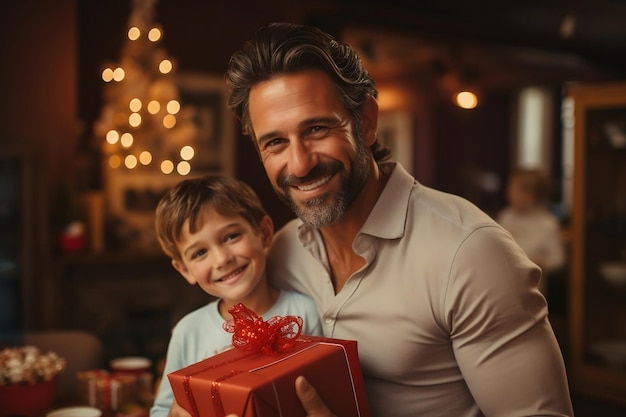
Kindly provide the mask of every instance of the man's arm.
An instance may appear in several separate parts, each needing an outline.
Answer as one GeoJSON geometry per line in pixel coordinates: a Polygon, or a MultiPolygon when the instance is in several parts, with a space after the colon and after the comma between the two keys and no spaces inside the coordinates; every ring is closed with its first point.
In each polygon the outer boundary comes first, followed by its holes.
{"type": "Polygon", "coordinates": [[[526,256],[512,238],[492,227],[486,227],[473,232],[464,242],[457,252],[451,271],[449,288],[446,297],[446,324],[451,331],[451,338],[456,358],[464,378],[477,404],[486,415],[525,415],[572,416],[572,409],[564,363],[558,344],[547,318],[548,311],[545,299],[536,287],[540,277],[540,271],[526,256]]]}

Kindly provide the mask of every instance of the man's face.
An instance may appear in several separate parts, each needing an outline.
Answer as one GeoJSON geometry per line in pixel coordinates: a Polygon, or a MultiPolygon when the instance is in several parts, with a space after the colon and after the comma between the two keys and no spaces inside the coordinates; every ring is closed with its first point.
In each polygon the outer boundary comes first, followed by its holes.
{"type": "Polygon", "coordinates": [[[250,91],[249,104],[250,115],[262,162],[272,185],[277,194],[296,214],[303,221],[319,228],[330,224],[338,220],[363,187],[369,174],[369,151],[358,135],[359,126],[355,126],[352,119],[340,100],[329,77],[321,71],[313,70],[295,74],[279,76],[255,85],[250,91]]]}

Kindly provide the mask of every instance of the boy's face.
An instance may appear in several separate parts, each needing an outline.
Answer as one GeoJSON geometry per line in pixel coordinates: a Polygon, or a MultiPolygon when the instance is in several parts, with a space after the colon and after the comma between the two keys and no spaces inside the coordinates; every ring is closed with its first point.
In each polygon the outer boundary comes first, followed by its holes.
{"type": "Polygon", "coordinates": [[[507,197],[510,205],[520,210],[526,210],[531,209],[536,206],[536,200],[532,192],[528,190],[521,184],[519,180],[514,178],[510,180],[507,191],[507,197]]]}
{"type": "Polygon", "coordinates": [[[182,262],[175,260],[171,263],[191,285],[197,283],[205,292],[225,300],[228,304],[238,302],[246,304],[246,300],[254,297],[256,292],[266,285],[265,270],[266,263],[265,250],[271,243],[273,235],[273,223],[268,215],[261,221],[260,230],[255,230],[244,218],[237,216],[225,216],[210,208],[206,208],[201,220],[202,226],[194,233],[190,233],[188,221],[184,224],[180,239],[177,245],[182,258],[182,262]]]}

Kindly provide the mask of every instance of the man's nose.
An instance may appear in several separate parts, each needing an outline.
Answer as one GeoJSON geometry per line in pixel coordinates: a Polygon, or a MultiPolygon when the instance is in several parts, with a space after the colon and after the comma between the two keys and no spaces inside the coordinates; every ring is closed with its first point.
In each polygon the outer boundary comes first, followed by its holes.
{"type": "Polygon", "coordinates": [[[299,140],[292,140],[290,143],[290,148],[288,164],[290,173],[298,177],[305,177],[317,163],[317,158],[315,153],[312,148],[312,143],[310,142],[299,140]]]}

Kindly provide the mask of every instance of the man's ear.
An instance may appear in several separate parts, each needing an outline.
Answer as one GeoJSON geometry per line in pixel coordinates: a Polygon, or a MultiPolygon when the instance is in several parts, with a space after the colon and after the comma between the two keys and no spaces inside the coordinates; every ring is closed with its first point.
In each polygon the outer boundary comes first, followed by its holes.
{"type": "Polygon", "coordinates": [[[361,129],[365,146],[369,147],[375,143],[377,136],[377,129],[379,108],[376,99],[373,97],[369,96],[363,105],[364,109],[361,124],[361,129]]]}
{"type": "Polygon", "coordinates": [[[264,216],[259,225],[259,227],[263,243],[264,248],[269,248],[272,242],[274,233],[274,226],[273,221],[269,215],[264,216]]]}
{"type": "Polygon", "coordinates": [[[197,283],[197,280],[190,274],[188,269],[183,262],[180,262],[176,260],[172,260],[172,265],[186,280],[189,284],[193,285],[197,283]]]}

